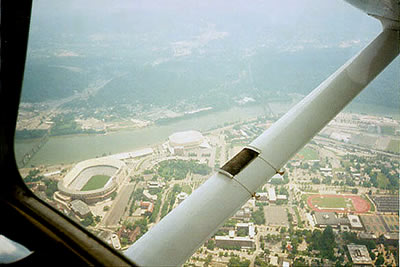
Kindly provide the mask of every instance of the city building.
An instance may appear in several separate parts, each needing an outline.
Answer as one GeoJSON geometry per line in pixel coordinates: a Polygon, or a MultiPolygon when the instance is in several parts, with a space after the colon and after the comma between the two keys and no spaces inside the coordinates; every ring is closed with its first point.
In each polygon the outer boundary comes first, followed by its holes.
{"type": "Polygon", "coordinates": [[[82,201],[82,200],[77,199],[72,201],[71,200],[70,207],[74,213],[78,215],[81,218],[85,218],[91,214],[91,212],[87,204],[82,201]]]}
{"type": "Polygon", "coordinates": [[[156,201],[158,197],[156,196],[158,195],[154,195],[150,194],[148,190],[143,190],[143,194],[148,200],[152,201],[156,201]]]}
{"type": "Polygon", "coordinates": [[[147,183],[147,187],[150,189],[156,189],[161,188],[165,186],[165,183],[164,182],[152,181],[148,181],[147,183]]]}
{"type": "Polygon", "coordinates": [[[337,229],[338,221],[336,214],[333,212],[315,212],[313,216],[314,220],[316,226],[322,228],[327,227],[328,225],[337,229]]]}
{"type": "Polygon", "coordinates": [[[236,230],[238,231],[242,229],[245,229],[247,233],[250,238],[254,238],[255,234],[255,228],[254,223],[237,223],[236,226],[236,230]]]}
{"type": "Polygon", "coordinates": [[[367,247],[365,245],[361,245],[349,244],[351,245],[347,245],[348,250],[353,263],[353,266],[372,266],[373,263],[371,258],[370,257],[367,247]]]}
{"type": "Polygon", "coordinates": [[[361,222],[359,217],[356,215],[354,215],[348,214],[347,217],[350,223],[351,229],[354,230],[362,230],[363,228],[363,226],[361,222]]]}
{"type": "Polygon", "coordinates": [[[329,226],[336,229],[343,225],[351,225],[348,219],[349,218],[343,217],[338,218],[335,212],[315,212],[313,216],[314,221],[316,226],[322,228],[329,226]]]}
{"type": "Polygon", "coordinates": [[[250,248],[254,248],[255,246],[255,241],[249,237],[248,236],[244,237],[221,236],[220,236],[215,236],[216,246],[222,248],[231,247],[250,248]]]}
{"type": "Polygon", "coordinates": [[[276,197],[275,189],[272,187],[268,189],[268,194],[270,203],[271,202],[276,202],[277,198],[276,197]]]}
{"type": "Polygon", "coordinates": [[[259,196],[258,200],[261,201],[268,201],[268,193],[266,192],[260,192],[256,194],[259,196]]]}
{"type": "Polygon", "coordinates": [[[278,266],[278,262],[279,258],[276,256],[269,256],[269,261],[270,265],[277,266],[278,266]]]}
{"type": "Polygon", "coordinates": [[[152,202],[144,201],[140,201],[140,208],[142,209],[141,214],[142,215],[144,215],[146,213],[152,213],[154,208],[154,204],[152,202]]]}
{"type": "Polygon", "coordinates": [[[121,240],[121,238],[125,238],[129,240],[128,241],[132,243],[133,242],[135,241],[137,237],[140,233],[140,228],[138,225],[133,231],[128,229],[124,226],[123,225],[117,233],[117,235],[121,240]]]}
{"type": "Polygon", "coordinates": [[[249,220],[251,216],[251,212],[250,208],[246,207],[244,208],[242,207],[241,209],[237,211],[235,215],[232,217],[235,219],[240,219],[244,221],[249,221],[249,220]]]}
{"type": "Polygon", "coordinates": [[[278,200],[287,200],[287,196],[285,195],[277,195],[276,198],[278,200]]]}
{"type": "Polygon", "coordinates": [[[387,233],[382,236],[380,241],[385,244],[388,245],[398,246],[399,244],[399,233],[387,233]],[[382,238],[383,236],[383,240],[382,238]]]}
{"type": "Polygon", "coordinates": [[[358,238],[361,239],[366,240],[370,240],[374,241],[377,240],[378,237],[374,234],[365,232],[361,232],[358,234],[358,238]]]}

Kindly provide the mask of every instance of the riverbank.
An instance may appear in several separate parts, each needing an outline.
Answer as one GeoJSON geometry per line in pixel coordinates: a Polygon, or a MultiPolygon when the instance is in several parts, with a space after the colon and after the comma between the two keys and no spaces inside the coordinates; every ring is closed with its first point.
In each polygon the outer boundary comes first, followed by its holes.
{"type": "MultiPolygon", "coordinates": [[[[202,132],[221,127],[226,124],[243,121],[261,116],[269,116],[272,109],[275,114],[282,114],[296,103],[283,103],[266,103],[265,105],[243,106],[236,106],[227,110],[211,112],[207,112],[200,116],[196,116],[176,121],[163,125],[153,125],[143,128],[122,130],[102,135],[91,134],[87,135],[83,134],[63,136],[52,136],[29,161],[27,166],[67,164],[101,156],[111,154],[127,152],[151,146],[165,142],[172,133],[180,131],[195,130],[202,132]]],[[[372,115],[389,116],[399,119],[400,115],[398,111],[385,107],[353,103],[343,112],[364,113],[372,115]]],[[[38,140],[15,140],[15,152],[17,161],[20,161],[26,151],[30,151],[37,144],[38,140]]]]}
{"type": "MultiPolygon", "coordinates": [[[[106,154],[122,153],[150,146],[166,141],[171,134],[178,131],[195,130],[202,132],[215,128],[221,127],[227,123],[237,122],[260,116],[269,115],[264,106],[258,105],[259,106],[233,107],[227,110],[212,112],[208,112],[201,116],[197,116],[163,125],[154,125],[139,129],[125,130],[109,133],[106,135],[82,135],[54,136],[50,137],[46,144],[31,158],[27,166],[34,165],[50,165],[76,162],[106,154]]],[[[15,145],[15,152],[17,161],[23,156],[24,151],[29,151],[31,147],[35,146],[36,140],[16,140],[15,145]]],[[[281,112],[284,112],[291,106],[282,102],[280,106],[281,112]]]]}

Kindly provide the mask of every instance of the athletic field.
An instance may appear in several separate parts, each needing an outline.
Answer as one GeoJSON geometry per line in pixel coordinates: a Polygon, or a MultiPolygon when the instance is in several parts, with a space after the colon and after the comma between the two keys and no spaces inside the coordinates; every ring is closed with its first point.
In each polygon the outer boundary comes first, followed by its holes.
{"type": "Polygon", "coordinates": [[[324,195],[316,194],[314,195],[310,195],[307,199],[307,203],[311,209],[315,211],[319,211],[326,212],[330,211],[334,212],[345,213],[349,212],[362,213],[368,212],[370,209],[370,203],[366,200],[357,195],[324,195]]]}
{"type": "Polygon", "coordinates": [[[110,178],[110,176],[104,175],[93,175],[89,180],[84,186],[81,190],[82,191],[87,191],[99,189],[104,187],[110,178]]]}

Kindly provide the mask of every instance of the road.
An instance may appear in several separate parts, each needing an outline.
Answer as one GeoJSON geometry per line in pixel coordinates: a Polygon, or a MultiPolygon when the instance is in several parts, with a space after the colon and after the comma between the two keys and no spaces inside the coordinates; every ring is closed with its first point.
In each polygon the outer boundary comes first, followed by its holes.
{"type": "Polygon", "coordinates": [[[350,144],[339,141],[332,139],[327,138],[319,136],[315,136],[313,139],[315,142],[320,143],[326,145],[331,145],[332,143],[337,145],[341,145],[341,146],[345,145],[347,149],[350,147],[355,149],[364,150],[364,151],[367,150],[373,153],[381,154],[384,155],[392,157],[394,157],[398,156],[398,155],[391,153],[373,149],[353,144],[350,144]]]}
{"type": "Polygon", "coordinates": [[[102,221],[102,226],[109,227],[113,227],[118,225],[120,219],[123,215],[128,205],[129,199],[132,193],[135,188],[136,184],[123,184],[122,187],[114,200],[110,210],[105,216],[105,217],[102,221]]]}

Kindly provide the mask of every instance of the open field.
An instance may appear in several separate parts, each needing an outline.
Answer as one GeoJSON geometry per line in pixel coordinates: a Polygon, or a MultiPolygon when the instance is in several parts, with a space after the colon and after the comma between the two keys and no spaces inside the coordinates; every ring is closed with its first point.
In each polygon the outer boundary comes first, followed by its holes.
{"type": "Polygon", "coordinates": [[[88,191],[92,190],[99,189],[105,186],[105,185],[108,181],[110,178],[110,176],[104,175],[95,175],[94,177],[93,175],[81,190],[82,191],[88,191]]]}
{"type": "Polygon", "coordinates": [[[318,160],[319,158],[317,151],[314,150],[314,149],[307,147],[305,147],[296,154],[295,159],[306,160],[318,160]]]}
{"type": "Polygon", "coordinates": [[[400,140],[392,139],[389,144],[386,150],[392,152],[396,153],[400,153],[400,140]]]}
{"type": "Polygon", "coordinates": [[[282,226],[289,227],[289,223],[287,214],[286,209],[286,207],[282,206],[274,206],[270,205],[272,206],[264,206],[264,214],[266,222],[265,225],[272,226],[282,226]]]}
{"type": "Polygon", "coordinates": [[[312,198],[311,203],[315,206],[319,207],[320,208],[347,208],[352,207],[351,199],[332,197],[326,197],[322,196],[320,197],[312,198]]]}
{"type": "Polygon", "coordinates": [[[307,203],[312,210],[317,211],[329,211],[342,213],[345,212],[349,212],[364,213],[370,211],[371,204],[367,201],[359,196],[355,195],[322,195],[316,194],[314,195],[310,195],[307,199],[307,203]]]}

